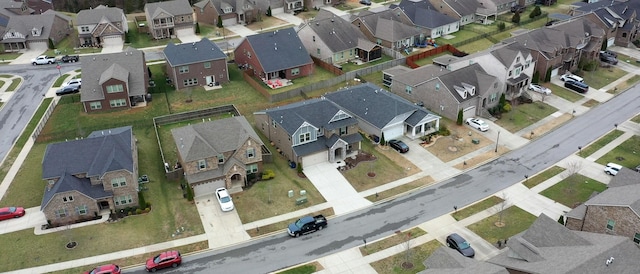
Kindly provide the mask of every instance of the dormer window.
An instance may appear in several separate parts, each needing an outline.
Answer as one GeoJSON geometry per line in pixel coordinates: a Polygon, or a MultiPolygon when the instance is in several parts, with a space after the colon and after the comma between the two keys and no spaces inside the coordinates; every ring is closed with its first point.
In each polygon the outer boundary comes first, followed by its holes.
{"type": "Polygon", "coordinates": [[[255,148],[248,148],[246,152],[247,158],[249,158],[250,159],[255,157],[255,148]]]}
{"type": "Polygon", "coordinates": [[[219,165],[220,164],[224,164],[225,161],[224,156],[223,154],[220,154],[217,156],[218,160],[219,165]]]}
{"type": "Polygon", "coordinates": [[[299,142],[302,143],[306,142],[310,140],[310,133],[308,132],[304,133],[303,133],[299,135],[299,142]]]}
{"type": "Polygon", "coordinates": [[[35,28],[33,28],[31,32],[32,36],[40,36],[41,33],[39,32],[41,31],[35,28]]]}
{"type": "Polygon", "coordinates": [[[198,170],[205,170],[207,167],[206,160],[198,160],[198,170]]]}
{"type": "Polygon", "coordinates": [[[228,8],[224,8],[223,11],[225,13],[231,13],[232,12],[232,8],[230,7],[226,7],[228,8]]]}

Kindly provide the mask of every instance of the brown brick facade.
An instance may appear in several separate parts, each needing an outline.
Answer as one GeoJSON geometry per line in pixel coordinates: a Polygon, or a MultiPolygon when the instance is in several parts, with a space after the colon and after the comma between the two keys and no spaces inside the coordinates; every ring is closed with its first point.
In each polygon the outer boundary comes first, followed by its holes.
{"type": "Polygon", "coordinates": [[[616,206],[601,206],[591,205],[587,207],[586,213],[584,219],[584,223],[580,220],[571,218],[567,218],[567,228],[574,230],[578,230],[597,233],[625,236],[633,239],[636,233],[640,233],[640,217],[632,210],[628,207],[616,206]],[[610,219],[615,222],[612,230],[607,228],[607,224],[610,219]]]}
{"type": "Polygon", "coordinates": [[[174,84],[177,89],[182,89],[194,86],[204,86],[208,84],[207,81],[221,84],[229,82],[229,75],[227,67],[226,59],[219,59],[217,60],[213,60],[181,66],[172,67],[167,61],[166,66],[167,71],[174,84]],[[182,67],[188,67],[187,71],[182,67]],[[198,82],[190,81],[188,81],[194,79],[198,82]],[[208,64],[208,69],[204,64],[208,64]]]}
{"type": "Polygon", "coordinates": [[[52,198],[47,206],[43,211],[48,221],[50,221],[53,226],[58,226],[76,223],[78,221],[94,218],[99,211],[98,205],[95,200],[76,191],[67,191],[69,192],[58,193],[52,198]],[[86,214],[79,214],[75,208],[85,206],[87,207],[86,214]],[[56,212],[59,210],[64,210],[66,216],[61,216],[56,212]]]}
{"type": "MultiPolygon", "coordinates": [[[[246,65],[248,69],[253,71],[254,75],[264,80],[267,76],[265,71],[258,59],[255,52],[246,38],[234,51],[235,62],[239,65],[246,65]]],[[[306,64],[302,64],[298,67],[290,68],[285,69],[285,78],[290,80],[311,75],[314,71],[315,67],[313,62],[306,64]],[[292,69],[299,69],[299,73],[296,75],[292,75],[292,69]]]]}

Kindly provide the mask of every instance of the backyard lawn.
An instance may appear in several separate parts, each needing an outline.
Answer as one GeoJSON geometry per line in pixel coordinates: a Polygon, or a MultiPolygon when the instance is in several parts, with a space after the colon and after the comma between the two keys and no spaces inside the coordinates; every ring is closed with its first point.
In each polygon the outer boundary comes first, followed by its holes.
{"type": "Polygon", "coordinates": [[[557,109],[540,101],[537,101],[530,104],[520,104],[513,106],[511,111],[507,113],[503,113],[502,116],[496,123],[510,132],[514,133],[545,118],[553,113],[557,111],[557,109]]]}
{"type": "Polygon", "coordinates": [[[596,162],[600,164],[605,165],[610,162],[616,163],[628,168],[633,169],[640,164],[640,144],[640,136],[634,134],[631,138],[625,141],[621,144],[601,157],[596,162]]]}
{"type": "Polygon", "coordinates": [[[537,217],[523,210],[516,206],[512,206],[476,223],[469,225],[467,228],[474,232],[488,242],[492,244],[496,244],[498,240],[503,241],[529,228],[531,224],[535,221],[537,217]],[[498,226],[495,224],[500,224],[504,226],[498,226]]]}
{"type": "Polygon", "coordinates": [[[595,192],[600,193],[606,189],[606,185],[595,180],[577,173],[570,176],[550,187],[540,192],[540,194],[564,205],[571,208],[574,208],[580,204],[588,200],[591,195],[595,192]]]}

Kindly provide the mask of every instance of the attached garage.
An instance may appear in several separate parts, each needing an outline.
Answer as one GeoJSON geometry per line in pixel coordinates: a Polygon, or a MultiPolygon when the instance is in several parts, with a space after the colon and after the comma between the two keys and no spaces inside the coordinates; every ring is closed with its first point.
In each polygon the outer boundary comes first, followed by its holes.
{"type": "Polygon", "coordinates": [[[226,187],[225,182],[224,180],[219,180],[215,181],[212,181],[205,183],[198,184],[193,186],[194,193],[194,197],[204,196],[205,195],[214,194],[217,188],[226,187]]]}
{"type": "Polygon", "coordinates": [[[555,68],[557,69],[553,69],[551,72],[551,77],[554,77],[558,75],[559,71],[560,68],[555,68]]]}
{"type": "Polygon", "coordinates": [[[222,20],[223,22],[223,26],[232,26],[237,24],[237,18],[235,17],[231,17],[233,18],[227,18],[222,20]]]}
{"type": "Polygon", "coordinates": [[[469,118],[475,117],[476,115],[476,107],[474,106],[470,106],[472,107],[468,107],[463,110],[463,121],[469,118]]]}
{"type": "Polygon", "coordinates": [[[383,129],[384,136],[385,140],[389,140],[397,138],[402,136],[404,131],[403,130],[403,125],[404,124],[400,123],[399,124],[388,127],[383,129]]]}
{"type": "Polygon", "coordinates": [[[37,41],[39,42],[29,42],[28,47],[33,50],[41,50],[46,51],[48,48],[48,44],[47,42],[43,42],[37,41]]]}
{"type": "Polygon", "coordinates": [[[615,37],[611,37],[607,39],[607,47],[614,46],[615,42],[615,37]]]}
{"type": "Polygon", "coordinates": [[[118,47],[118,45],[121,49],[123,45],[124,44],[121,36],[119,35],[115,35],[111,36],[106,36],[102,38],[103,40],[103,47],[118,47]]]}
{"type": "Polygon", "coordinates": [[[305,155],[302,159],[302,164],[303,168],[306,167],[321,163],[327,162],[328,160],[328,154],[327,150],[322,152],[306,156],[305,155]]]}

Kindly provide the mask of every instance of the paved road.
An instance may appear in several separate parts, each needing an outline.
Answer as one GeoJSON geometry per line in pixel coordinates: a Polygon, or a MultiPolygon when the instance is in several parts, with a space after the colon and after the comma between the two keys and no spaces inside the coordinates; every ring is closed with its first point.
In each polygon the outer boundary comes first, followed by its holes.
{"type": "MultiPolygon", "coordinates": [[[[46,92],[47,92],[59,73],[55,65],[49,65],[35,66],[24,64],[26,65],[20,65],[0,66],[0,74],[12,74],[22,76],[24,81],[9,101],[5,102],[3,107],[0,111],[0,151],[0,163],[2,163],[13,144],[21,133],[37,109],[46,92]]],[[[60,72],[63,73],[80,68],[79,62],[71,64],[63,64],[60,72]]]]}
{"type": "MultiPolygon", "coordinates": [[[[498,192],[524,179],[524,175],[532,175],[543,170],[577,151],[579,146],[585,146],[614,128],[614,124],[619,124],[640,112],[640,89],[637,86],[622,94],[578,117],[561,127],[519,149],[506,154],[502,157],[470,171],[418,192],[350,214],[332,219],[328,228],[322,231],[299,238],[291,238],[283,233],[224,249],[207,252],[185,258],[185,263],[179,268],[165,273],[210,273],[214,271],[222,273],[265,273],[312,260],[362,244],[364,239],[370,241],[393,234],[396,230],[404,230],[452,211],[454,204],[459,208],[498,192]]],[[[133,268],[131,272],[142,273],[142,268],[133,268]]]]}

